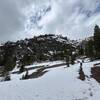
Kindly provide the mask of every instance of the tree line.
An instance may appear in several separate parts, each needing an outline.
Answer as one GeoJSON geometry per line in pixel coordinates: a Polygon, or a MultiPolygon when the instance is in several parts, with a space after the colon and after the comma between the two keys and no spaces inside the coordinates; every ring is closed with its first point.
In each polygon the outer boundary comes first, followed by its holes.
{"type": "Polygon", "coordinates": [[[100,27],[97,25],[96,24],[94,28],[94,32],[93,36],[83,41],[79,48],[79,54],[82,55],[83,55],[91,59],[91,60],[96,59],[100,59],[100,27]]]}

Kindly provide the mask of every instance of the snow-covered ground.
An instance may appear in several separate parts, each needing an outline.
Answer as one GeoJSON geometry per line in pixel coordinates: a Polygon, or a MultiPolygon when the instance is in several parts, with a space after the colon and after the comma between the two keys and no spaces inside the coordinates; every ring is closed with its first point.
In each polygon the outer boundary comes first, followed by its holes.
{"type": "MultiPolygon", "coordinates": [[[[78,63],[67,68],[66,65],[59,67],[47,69],[45,69],[45,70],[49,71],[42,76],[38,78],[31,79],[25,80],[20,80],[21,77],[23,73],[18,75],[19,74],[12,74],[11,77],[12,80],[7,82],[1,82],[0,85],[0,100],[99,100],[100,98],[100,87],[99,83],[92,78],[88,78],[91,74],[90,70],[94,63],[100,63],[100,61],[96,61],[92,62],[88,62],[84,63],[82,67],[83,67],[84,74],[88,76],[85,81],[81,81],[79,78],[78,80],[80,64],[78,63]]],[[[61,61],[56,62],[50,63],[52,62],[45,63],[42,65],[46,64],[50,66],[50,65],[64,63],[61,61]]],[[[30,74],[38,69],[33,69],[35,70],[30,70],[32,71],[28,73],[30,74]]],[[[26,66],[27,68],[32,67],[30,66],[26,66]]]]}
{"type": "MultiPolygon", "coordinates": [[[[64,62],[65,61],[47,61],[45,62],[40,62],[42,63],[35,62],[31,65],[25,66],[25,68],[28,68],[40,66],[45,66],[43,67],[48,66],[50,65],[51,66],[56,64],[60,64],[64,62]]],[[[12,72],[18,71],[19,69],[18,70],[17,65],[13,70],[12,72]]]]}

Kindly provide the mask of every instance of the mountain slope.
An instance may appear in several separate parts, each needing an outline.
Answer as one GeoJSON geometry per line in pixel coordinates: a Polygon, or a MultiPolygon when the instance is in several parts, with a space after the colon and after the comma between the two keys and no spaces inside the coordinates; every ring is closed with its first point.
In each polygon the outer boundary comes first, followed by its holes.
{"type": "Polygon", "coordinates": [[[69,49],[70,51],[74,51],[75,49],[75,43],[67,39],[67,37],[63,37],[58,35],[48,34],[49,35],[45,34],[47,35],[40,35],[40,36],[29,39],[22,40],[15,42],[8,42],[1,46],[0,47],[0,66],[3,66],[6,71],[8,71],[12,70],[15,66],[22,67],[26,65],[29,65],[36,61],[38,62],[41,61],[52,60],[50,61],[56,60],[60,60],[64,59],[64,51],[65,49],[69,49]]]}

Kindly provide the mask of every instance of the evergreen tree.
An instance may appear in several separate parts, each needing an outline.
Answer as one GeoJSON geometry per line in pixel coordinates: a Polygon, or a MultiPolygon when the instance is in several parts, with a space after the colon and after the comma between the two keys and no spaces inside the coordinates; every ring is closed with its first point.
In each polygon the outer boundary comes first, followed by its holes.
{"type": "Polygon", "coordinates": [[[29,78],[28,74],[28,70],[26,70],[25,79],[28,79],[29,78]]]}
{"type": "Polygon", "coordinates": [[[19,71],[19,73],[21,73],[25,71],[24,65],[25,67],[23,60],[24,59],[20,59],[18,67],[20,68],[19,71]]]}
{"type": "Polygon", "coordinates": [[[22,76],[22,79],[28,79],[29,78],[28,71],[26,68],[26,74],[22,76]]]}
{"type": "Polygon", "coordinates": [[[83,49],[82,45],[80,45],[78,54],[80,55],[84,55],[84,47],[83,49]]]}
{"type": "Polygon", "coordinates": [[[9,72],[6,72],[4,76],[4,81],[10,81],[11,79],[9,72]]]}
{"type": "Polygon", "coordinates": [[[72,52],[71,59],[71,63],[72,65],[76,62],[74,62],[76,58],[75,52],[72,52]]]}
{"type": "Polygon", "coordinates": [[[19,73],[20,73],[24,72],[24,68],[25,69],[23,65],[21,66],[20,67],[19,73]]]}
{"type": "Polygon", "coordinates": [[[85,54],[86,56],[91,58],[91,61],[94,56],[94,45],[93,40],[89,40],[86,45],[85,48],[85,54]]]}
{"type": "Polygon", "coordinates": [[[95,52],[95,56],[98,58],[100,58],[100,29],[98,25],[96,25],[94,29],[94,42],[95,52]]]}
{"type": "Polygon", "coordinates": [[[69,67],[69,59],[70,61],[69,56],[69,49],[65,48],[64,50],[64,54],[66,62],[67,67],[69,67]]]}

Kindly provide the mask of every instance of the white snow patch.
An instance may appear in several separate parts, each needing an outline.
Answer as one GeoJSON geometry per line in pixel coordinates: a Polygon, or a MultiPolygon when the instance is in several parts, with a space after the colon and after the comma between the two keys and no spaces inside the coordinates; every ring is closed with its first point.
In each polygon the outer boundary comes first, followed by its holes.
{"type": "MultiPolygon", "coordinates": [[[[15,80],[8,82],[4,82],[0,83],[0,90],[1,88],[0,95],[0,99],[3,100],[99,100],[100,96],[100,85],[93,79],[82,81],[77,78],[79,76],[78,72],[80,65],[78,64],[74,64],[76,65],[71,65],[70,67],[62,66],[62,67],[47,69],[50,71],[46,73],[46,74],[39,78],[35,79],[31,79],[22,81],[23,80],[16,81],[16,79],[17,73],[15,77],[13,74],[12,76],[15,80]],[[90,95],[93,94],[93,96],[90,95]]],[[[84,73],[87,75],[90,75],[90,68],[96,63],[100,61],[94,61],[96,62],[92,62],[84,63],[83,66],[84,73]]],[[[54,63],[48,62],[44,63],[43,62],[43,66],[45,64],[53,65],[51,64],[57,64],[57,62],[52,62],[54,63]]],[[[59,64],[59,61],[58,62],[59,64]]]]}

